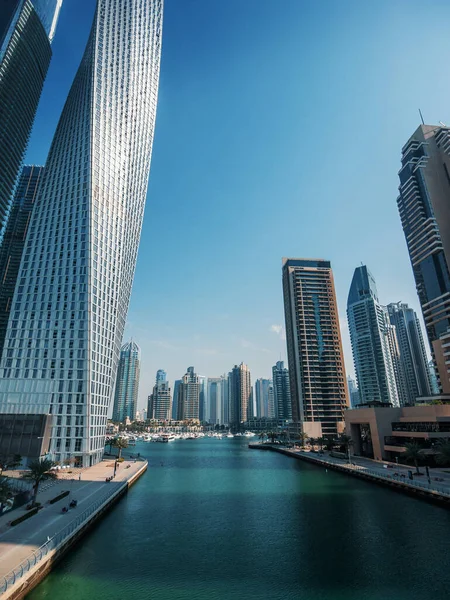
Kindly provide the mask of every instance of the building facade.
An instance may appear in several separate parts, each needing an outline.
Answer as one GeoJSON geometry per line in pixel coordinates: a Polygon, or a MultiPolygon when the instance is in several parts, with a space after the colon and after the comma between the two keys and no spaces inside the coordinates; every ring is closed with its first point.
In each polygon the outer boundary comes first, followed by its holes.
{"type": "Polygon", "coordinates": [[[112,421],[124,422],[127,418],[134,422],[136,417],[138,394],[140,371],[140,348],[135,342],[131,341],[123,345],[121,350],[116,382],[114,398],[113,414],[112,421]]]}
{"type": "Polygon", "coordinates": [[[290,384],[289,371],[285,366],[283,361],[278,361],[275,366],[272,367],[272,375],[274,399],[274,405],[275,413],[273,416],[279,419],[291,421],[292,419],[292,406],[290,384]]]}
{"type": "Polygon", "coordinates": [[[205,419],[208,423],[215,425],[223,425],[223,411],[222,407],[223,391],[223,380],[222,376],[217,378],[208,378],[207,383],[208,410],[205,419]]]}
{"type": "Polygon", "coordinates": [[[388,304],[387,309],[391,323],[395,327],[400,357],[401,368],[403,372],[404,390],[404,400],[402,404],[414,405],[417,398],[430,396],[432,394],[430,377],[427,358],[420,323],[414,310],[406,304],[399,302],[388,304]]]}
{"type": "Polygon", "coordinates": [[[167,378],[167,373],[163,370],[157,370],[156,382],[151,395],[149,396],[147,414],[149,419],[154,419],[160,421],[167,421],[171,420],[172,408],[171,390],[167,378]]]}
{"type": "Polygon", "coordinates": [[[394,367],[394,353],[395,343],[391,338],[393,334],[385,309],[379,304],[375,280],[365,265],[355,269],[347,301],[347,313],[355,370],[360,397],[360,403],[377,402],[389,403],[395,406],[400,406],[397,384],[396,373],[394,367]]]}
{"type": "Polygon", "coordinates": [[[182,378],[179,386],[178,395],[177,420],[199,420],[199,415],[200,391],[201,386],[199,376],[194,371],[194,367],[189,367],[186,374],[182,378]]]}
{"type": "MultiPolygon", "coordinates": [[[[272,380],[260,378],[255,381],[255,391],[256,413],[256,418],[267,417],[269,416],[269,389],[271,386],[273,391],[272,380]]],[[[249,415],[249,419],[254,415],[249,415]]]]}
{"type": "Polygon", "coordinates": [[[440,389],[445,393],[450,393],[450,379],[445,363],[443,337],[450,328],[450,179],[450,128],[441,126],[421,125],[410,138],[402,149],[401,168],[399,172],[400,185],[397,203],[404,232],[425,324],[426,332],[435,361],[440,389]]]}
{"type": "Polygon", "coordinates": [[[172,406],[172,420],[176,421],[178,419],[179,391],[181,380],[175,380],[174,385],[173,391],[172,406]]]}
{"type": "Polygon", "coordinates": [[[0,248],[0,358],[2,354],[11,307],[27,233],[29,226],[32,211],[37,195],[38,188],[43,176],[43,167],[37,166],[24,166],[19,178],[9,216],[0,248]]]}
{"type": "Polygon", "coordinates": [[[108,409],[111,402],[135,267],[147,190],[156,113],[161,45],[162,0],[130,0],[124,3],[119,0],[102,0],[98,5],[84,55],[70,91],[53,139],[27,237],[5,341],[6,358],[1,363],[0,412],[53,414],[56,420],[52,435],[51,452],[55,461],[78,456],[85,467],[102,459],[108,409]],[[23,359],[23,352],[32,353],[30,365],[23,359]]]}
{"type": "Polygon", "coordinates": [[[360,397],[358,387],[356,382],[352,377],[348,376],[347,379],[347,383],[349,392],[350,404],[350,408],[354,408],[358,405],[360,404],[360,397]]]}
{"type": "Polygon", "coordinates": [[[311,437],[319,437],[323,435],[334,435],[344,429],[344,411],[349,405],[348,394],[333,275],[330,262],[319,259],[283,258],[283,288],[292,411],[293,422],[300,423],[305,433],[311,437]]]}
{"type": "Polygon", "coordinates": [[[247,421],[248,417],[249,407],[253,401],[252,396],[251,375],[248,366],[242,362],[240,365],[235,365],[230,373],[228,378],[229,394],[229,426],[238,432],[241,428],[242,424],[247,421]]]}
{"type": "Polygon", "coordinates": [[[26,149],[52,54],[51,43],[54,36],[61,6],[63,0],[9,0],[0,5],[0,240],[3,235],[12,200],[16,182],[26,149]]]}

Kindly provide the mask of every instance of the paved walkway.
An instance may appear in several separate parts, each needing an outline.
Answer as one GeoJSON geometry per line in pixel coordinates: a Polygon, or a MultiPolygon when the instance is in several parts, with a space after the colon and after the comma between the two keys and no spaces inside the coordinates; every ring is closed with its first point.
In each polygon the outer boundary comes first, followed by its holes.
{"type": "Polygon", "coordinates": [[[143,465],[142,461],[127,460],[118,465],[115,479],[107,484],[104,479],[114,474],[114,459],[108,459],[94,466],[81,471],[81,480],[77,480],[81,470],[72,469],[72,474],[64,473],[55,484],[38,494],[38,500],[45,506],[38,513],[27,520],[13,527],[9,526],[8,522],[26,512],[24,508],[18,509],[5,514],[0,517],[0,578],[7,574],[47,541],[49,537],[53,536],[80,513],[108,493],[112,494],[120,488],[124,482],[137,472],[143,465]],[[65,498],[51,505],[47,502],[66,489],[71,493],[65,498]],[[70,509],[68,513],[62,514],[62,508],[68,505],[71,499],[76,499],[78,503],[76,508],[70,509]]]}

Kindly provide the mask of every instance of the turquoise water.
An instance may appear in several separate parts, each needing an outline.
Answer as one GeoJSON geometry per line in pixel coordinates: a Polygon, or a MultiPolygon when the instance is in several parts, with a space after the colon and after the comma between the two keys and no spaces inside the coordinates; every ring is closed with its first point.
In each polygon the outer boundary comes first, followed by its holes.
{"type": "Polygon", "coordinates": [[[450,512],[381,487],[325,470],[279,454],[248,449],[245,439],[211,439],[178,441],[167,444],[139,444],[136,449],[149,458],[150,468],[127,495],[27,598],[59,600],[236,600],[240,599],[313,600],[448,600],[450,596],[449,542],[450,512]]]}

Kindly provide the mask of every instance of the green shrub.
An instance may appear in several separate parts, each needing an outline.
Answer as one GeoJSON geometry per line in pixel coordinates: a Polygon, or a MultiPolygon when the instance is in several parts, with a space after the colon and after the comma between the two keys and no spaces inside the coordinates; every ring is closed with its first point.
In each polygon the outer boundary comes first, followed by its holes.
{"type": "Polygon", "coordinates": [[[122,457],[120,458],[119,459],[118,457],[117,462],[120,463],[124,462],[125,459],[122,457]]]}
{"type": "Polygon", "coordinates": [[[24,521],[37,513],[39,509],[38,507],[35,507],[20,517],[16,519],[11,522],[11,526],[14,526],[24,521]]]}
{"type": "Polygon", "coordinates": [[[69,491],[65,491],[63,492],[54,498],[49,501],[50,504],[53,504],[60,500],[69,495],[70,492],[69,491]]]}

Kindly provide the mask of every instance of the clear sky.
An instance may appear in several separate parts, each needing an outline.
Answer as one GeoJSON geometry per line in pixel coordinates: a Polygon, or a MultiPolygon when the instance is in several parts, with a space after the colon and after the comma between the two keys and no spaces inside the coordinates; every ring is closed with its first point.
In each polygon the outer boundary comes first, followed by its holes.
{"type": "MultiPolygon", "coordinates": [[[[248,363],[253,379],[271,376],[271,366],[286,355],[281,280],[281,257],[318,257],[331,260],[335,278],[348,373],[354,372],[346,322],[346,300],[354,268],[364,261],[375,275],[381,303],[403,300],[419,310],[412,273],[396,205],[400,149],[419,124],[418,106],[422,109],[426,123],[450,122],[449,34],[450,4],[446,0],[183,0],[166,0],[158,114],[146,211],[125,340],[132,336],[142,349],[142,369],[139,404],[143,406],[159,368],[167,370],[170,381],[182,376],[190,364],[202,375],[217,376],[241,361],[248,363]]],[[[95,0],[65,0],[54,44],[54,55],[28,153],[27,162],[44,162],[57,121],[84,48],[95,7],[95,0]]]]}

